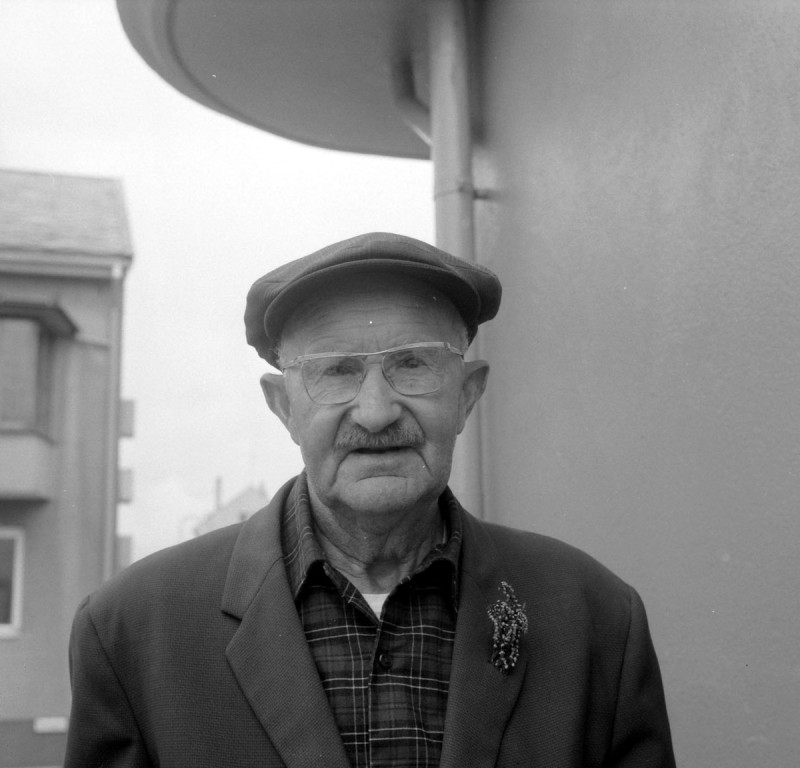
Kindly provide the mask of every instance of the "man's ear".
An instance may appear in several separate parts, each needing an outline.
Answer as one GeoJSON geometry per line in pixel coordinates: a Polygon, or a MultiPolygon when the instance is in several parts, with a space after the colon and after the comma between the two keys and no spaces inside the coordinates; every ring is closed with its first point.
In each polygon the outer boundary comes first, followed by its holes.
{"type": "Polygon", "coordinates": [[[269,408],[281,421],[287,429],[294,442],[298,442],[294,432],[289,399],[284,376],[280,374],[266,373],[260,377],[260,384],[269,408]]]}
{"type": "Polygon", "coordinates": [[[472,410],[484,392],[486,387],[490,367],[488,362],[483,360],[465,362],[460,405],[460,415],[458,433],[461,433],[472,410]]]}

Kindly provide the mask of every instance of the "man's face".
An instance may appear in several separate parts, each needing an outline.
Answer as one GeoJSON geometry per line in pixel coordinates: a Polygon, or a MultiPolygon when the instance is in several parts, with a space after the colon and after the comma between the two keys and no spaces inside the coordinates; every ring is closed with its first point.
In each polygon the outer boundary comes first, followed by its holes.
{"type": "MultiPolygon", "coordinates": [[[[472,407],[482,393],[488,366],[480,362],[463,365],[458,355],[447,355],[442,389],[430,395],[406,396],[397,393],[385,379],[379,363],[370,364],[357,397],[343,405],[319,405],[312,401],[305,390],[299,367],[288,368],[283,377],[267,374],[261,379],[270,406],[281,418],[300,447],[308,475],[312,503],[336,512],[382,515],[434,506],[449,477],[455,440],[472,407]]],[[[466,345],[464,326],[449,300],[421,282],[407,278],[393,278],[389,288],[386,280],[366,275],[330,290],[326,298],[302,304],[285,326],[281,346],[281,359],[284,363],[300,355],[323,352],[340,353],[372,352],[415,342],[446,341],[463,351],[466,345]]]]}

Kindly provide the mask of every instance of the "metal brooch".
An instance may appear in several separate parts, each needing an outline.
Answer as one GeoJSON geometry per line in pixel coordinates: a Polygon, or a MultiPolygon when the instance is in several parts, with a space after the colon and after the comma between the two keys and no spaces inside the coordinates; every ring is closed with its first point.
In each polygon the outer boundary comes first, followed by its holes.
{"type": "Polygon", "coordinates": [[[519,656],[520,642],[528,628],[528,620],[524,610],[524,605],[519,602],[511,585],[502,580],[500,587],[505,596],[505,600],[499,600],[489,607],[487,613],[494,625],[493,638],[492,664],[504,674],[509,674],[516,664],[519,656]]]}

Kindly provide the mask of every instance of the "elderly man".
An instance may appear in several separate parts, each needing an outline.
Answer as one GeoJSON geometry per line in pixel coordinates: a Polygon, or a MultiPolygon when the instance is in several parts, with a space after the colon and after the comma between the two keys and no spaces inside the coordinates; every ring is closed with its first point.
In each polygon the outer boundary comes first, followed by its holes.
{"type": "Polygon", "coordinates": [[[635,592],[590,557],[558,541],[481,522],[462,509],[447,486],[455,441],[486,385],[488,364],[463,360],[477,327],[497,313],[501,288],[494,273],[405,236],[372,233],[336,244],[279,268],[256,281],[249,293],[245,318],[248,340],[279,373],[265,373],[261,382],[267,402],[301,449],[306,469],[250,520],[157,554],[136,564],[88,598],[78,611],[70,650],[74,699],[66,768],[177,766],[200,768],[403,766],[587,768],[665,768],[674,764],[661,681],[641,601],[635,592]]]}

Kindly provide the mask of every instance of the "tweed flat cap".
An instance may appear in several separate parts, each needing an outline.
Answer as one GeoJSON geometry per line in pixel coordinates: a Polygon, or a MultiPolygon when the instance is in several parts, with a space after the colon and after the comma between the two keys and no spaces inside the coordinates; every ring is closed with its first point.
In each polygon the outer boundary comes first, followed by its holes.
{"type": "Polygon", "coordinates": [[[315,293],[323,295],[332,277],[368,271],[386,272],[388,282],[393,274],[406,274],[427,282],[441,291],[451,300],[465,323],[471,341],[479,324],[493,318],[498,311],[501,297],[501,285],[496,275],[485,267],[453,256],[422,241],[392,233],[369,233],[329,245],[311,254],[287,263],[266,274],[254,282],[248,294],[244,319],[247,342],[254,347],[260,356],[278,368],[276,350],[283,324],[304,297],[315,293]]]}

